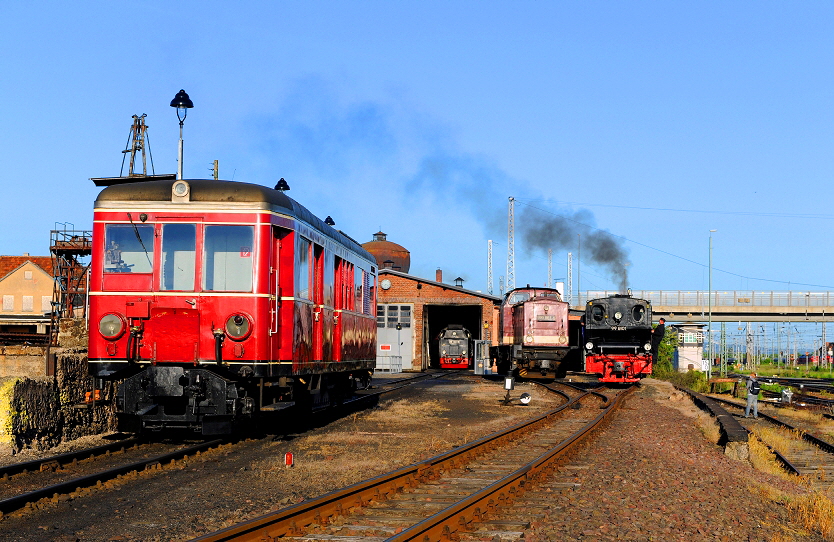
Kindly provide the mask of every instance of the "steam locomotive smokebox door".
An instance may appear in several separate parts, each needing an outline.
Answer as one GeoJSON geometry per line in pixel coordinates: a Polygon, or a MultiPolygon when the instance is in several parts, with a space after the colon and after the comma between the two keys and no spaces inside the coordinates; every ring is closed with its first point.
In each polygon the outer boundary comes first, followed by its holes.
{"type": "Polygon", "coordinates": [[[199,312],[194,309],[170,308],[155,308],[151,310],[151,315],[145,326],[146,336],[152,338],[149,344],[144,344],[142,351],[142,357],[160,362],[195,362],[198,358],[199,312]]]}

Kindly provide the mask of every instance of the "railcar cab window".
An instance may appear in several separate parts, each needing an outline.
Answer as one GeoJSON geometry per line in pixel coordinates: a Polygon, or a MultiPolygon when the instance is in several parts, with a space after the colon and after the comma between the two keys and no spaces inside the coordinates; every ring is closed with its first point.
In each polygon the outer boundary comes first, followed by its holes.
{"type": "Polygon", "coordinates": [[[104,273],[152,273],[154,244],[153,225],[118,225],[113,224],[105,226],[104,273]]]}
{"type": "Polygon", "coordinates": [[[594,305],[591,310],[591,314],[594,321],[600,322],[604,319],[605,315],[605,308],[601,305],[594,305]]]}
{"type": "Polygon", "coordinates": [[[193,291],[195,284],[196,252],[196,226],[192,224],[163,224],[162,229],[161,290],[193,291]]]}
{"type": "Polygon", "coordinates": [[[635,305],[632,309],[632,317],[634,321],[638,323],[642,321],[645,313],[645,307],[642,305],[635,305]]]}
{"type": "Polygon", "coordinates": [[[253,256],[254,228],[250,226],[222,225],[211,225],[205,227],[203,277],[203,288],[207,291],[224,291],[251,292],[253,283],[253,256]]]}

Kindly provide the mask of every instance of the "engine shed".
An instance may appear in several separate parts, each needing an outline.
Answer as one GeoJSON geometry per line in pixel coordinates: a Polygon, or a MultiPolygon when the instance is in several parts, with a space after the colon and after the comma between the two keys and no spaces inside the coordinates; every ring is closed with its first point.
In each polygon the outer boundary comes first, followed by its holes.
{"type": "Polygon", "coordinates": [[[470,331],[474,340],[485,340],[496,346],[499,314],[501,298],[443,282],[441,270],[437,270],[434,281],[389,268],[380,268],[378,276],[377,333],[377,371],[419,371],[439,366],[438,336],[443,329],[451,324],[460,324],[470,331]]]}

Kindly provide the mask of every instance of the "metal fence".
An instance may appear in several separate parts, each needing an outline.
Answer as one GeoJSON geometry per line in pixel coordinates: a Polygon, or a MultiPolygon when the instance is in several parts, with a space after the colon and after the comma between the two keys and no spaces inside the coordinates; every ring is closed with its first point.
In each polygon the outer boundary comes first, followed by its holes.
{"type": "Polygon", "coordinates": [[[397,373],[402,372],[402,356],[386,355],[378,355],[376,359],[376,366],[375,370],[378,372],[382,372],[397,373]]]}
{"type": "MultiPolygon", "coordinates": [[[[719,291],[631,291],[633,297],[649,300],[654,306],[676,306],[705,308],[709,306],[711,296],[711,306],[716,307],[795,307],[799,308],[822,307],[830,307],[834,305],[834,292],[770,291],[751,291],[747,290],[719,291]]],[[[617,291],[586,291],[579,294],[579,306],[583,305],[589,300],[606,297],[621,293],[617,291]]]]}

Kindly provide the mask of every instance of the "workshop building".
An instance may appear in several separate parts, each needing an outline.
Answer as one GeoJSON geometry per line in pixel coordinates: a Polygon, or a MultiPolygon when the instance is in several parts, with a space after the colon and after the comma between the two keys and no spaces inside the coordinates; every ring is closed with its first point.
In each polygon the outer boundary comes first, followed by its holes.
{"type": "Polygon", "coordinates": [[[377,316],[377,369],[383,371],[419,371],[439,365],[438,336],[440,331],[450,324],[460,324],[470,331],[474,340],[484,340],[497,346],[497,331],[501,298],[463,288],[461,279],[456,280],[457,285],[443,283],[441,269],[437,270],[435,280],[428,280],[389,268],[380,268],[379,273],[377,316]]]}

